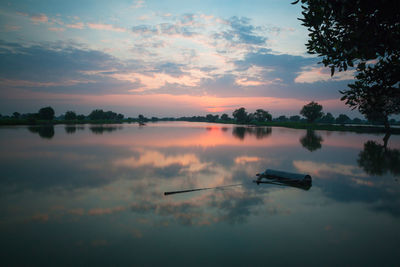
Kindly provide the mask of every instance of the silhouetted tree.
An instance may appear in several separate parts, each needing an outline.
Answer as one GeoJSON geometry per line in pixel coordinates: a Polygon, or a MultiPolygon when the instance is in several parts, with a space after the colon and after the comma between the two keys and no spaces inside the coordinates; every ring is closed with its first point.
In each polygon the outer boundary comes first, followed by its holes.
{"type": "Polygon", "coordinates": [[[104,111],[101,109],[95,109],[97,110],[93,110],[88,116],[90,120],[99,120],[104,119],[105,115],[104,116],[104,111]]]}
{"type": "Polygon", "coordinates": [[[76,119],[77,117],[77,120],[84,120],[85,119],[85,115],[84,115],[80,114],[82,115],[77,115],[76,119]]]}
{"type": "Polygon", "coordinates": [[[295,122],[299,122],[301,118],[299,117],[301,116],[295,115],[294,116],[290,116],[289,120],[295,122]]]}
{"type": "Polygon", "coordinates": [[[300,114],[304,116],[307,120],[307,121],[311,123],[320,118],[323,116],[322,107],[322,106],[317,103],[313,101],[308,104],[304,106],[303,107],[300,112],[300,114]]]}
{"type": "Polygon", "coordinates": [[[354,109],[357,108],[361,114],[365,115],[368,120],[383,123],[388,132],[390,129],[390,124],[388,118],[391,114],[400,114],[400,58],[390,59],[383,62],[379,62],[373,66],[369,66],[358,73],[354,84],[349,84],[350,89],[342,92],[343,95],[342,100],[346,100],[346,104],[354,109]]]}
{"type": "Polygon", "coordinates": [[[53,108],[49,107],[43,107],[45,108],[41,108],[38,113],[39,119],[44,120],[52,120],[54,119],[54,115],[55,113],[53,108]]]}
{"type": "Polygon", "coordinates": [[[218,120],[219,115],[217,115],[207,114],[206,116],[206,120],[209,122],[214,122],[218,120]]]}
{"type": "Polygon", "coordinates": [[[64,119],[67,120],[76,120],[77,118],[77,116],[75,112],[73,111],[67,111],[64,116],[64,119]]]}
{"type": "Polygon", "coordinates": [[[334,123],[335,121],[335,119],[332,114],[328,112],[327,114],[322,117],[319,121],[319,122],[324,123],[334,123]]]}
{"type": "Polygon", "coordinates": [[[91,112],[88,117],[89,117],[90,120],[121,120],[123,119],[123,115],[122,114],[118,114],[114,112],[110,111],[106,111],[106,112],[101,109],[96,109],[91,112]]]}
{"type": "Polygon", "coordinates": [[[277,121],[281,122],[285,122],[289,120],[288,119],[285,115],[282,115],[278,117],[277,120],[277,121]]]}
{"type": "Polygon", "coordinates": [[[336,119],[336,123],[339,124],[351,123],[351,119],[346,115],[344,114],[340,114],[336,119]]]}
{"type": "Polygon", "coordinates": [[[221,120],[226,121],[228,121],[230,119],[228,115],[228,114],[225,113],[221,115],[221,120]]]}
{"type": "Polygon", "coordinates": [[[18,119],[20,118],[21,114],[18,112],[14,112],[13,114],[13,118],[18,119]]]}
{"type": "Polygon", "coordinates": [[[308,129],[306,135],[301,138],[300,141],[300,142],[304,148],[305,148],[312,152],[321,148],[322,147],[321,142],[323,142],[323,141],[322,137],[316,134],[315,131],[308,129]]]}
{"type": "Polygon", "coordinates": [[[235,110],[232,115],[238,123],[245,123],[249,121],[248,114],[245,109],[246,108],[242,107],[240,108],[235,110]]]}
{"type": "Polygon", "coordinates": [[[272,116],[269,112],[262,109],[257,109],[255,113],[254,114],[254,119],[259,122],[271,121],[272,120],[272,116]]]}
{"type": "Polygon", "coordinates": [[[147,119],[141,114],[139,114],[138,119],[139,122],[145,122],[147,119]]]}
{"type": "MultiPolygon", "coordinates": [[[[343,99],[352,109],[356,108],[371,121],[381,121],[385,126],[386,130],[389,130],[388,115],[400,113],[400,28],[400,6],[397,0],[356,0],[352,1],[334,0],[327,1],[321,0],[301,0],[304,18],[300,19],[310,32],[310,39],[306,45],[309,53],[322,56],[322,63],[331,68],[331,75],[335,73],[335,68],[341,71],[346,71],[348,66],[357,68],[357,75],[354,83],[349,85],[350,89],[342,91],[343,99]]],[[[294,4],[300,2],[295,0],[294,4]]]]}

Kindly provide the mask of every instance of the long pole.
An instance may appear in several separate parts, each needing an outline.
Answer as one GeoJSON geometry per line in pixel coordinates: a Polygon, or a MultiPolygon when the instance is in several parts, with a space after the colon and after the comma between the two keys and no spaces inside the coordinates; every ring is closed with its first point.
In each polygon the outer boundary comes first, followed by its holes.
{"type": "Polygon", "coordinates": [[[212,187],[204,188],[191,189],[185,190],[176,191],[164,192],[164,195],[169,195],[183,193],[191,192],[196,191],[206,190],[215,189],[219,189],[229,187],[240,186],[244,183],[239,183],[241,184],[236,184],[221,186],[212,187]]]}

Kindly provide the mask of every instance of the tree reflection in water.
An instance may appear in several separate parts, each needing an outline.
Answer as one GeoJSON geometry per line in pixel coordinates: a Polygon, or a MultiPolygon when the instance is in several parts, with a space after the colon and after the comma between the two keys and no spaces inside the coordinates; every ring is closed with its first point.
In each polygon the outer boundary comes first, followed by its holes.
{"type": "Polygon", "coordinates": [[[321,142],[323,142],[323,138],[319,135],[316,134],[314,130],[307,130],[307,131],[306,135],[301,138],[300,141],[303,147],[312,152],[321,148],[322,147],[321,142]]]}
{"type": "Polygon", "coordinates": [[[363,168],[365,172],[371,175],[376,175],[381,176],[388,172],[395,176],[400,176],[400,151],[397,149],[393,149],[387,148],[388,137],[385,136],[384,141],[384,145],[381,145],[374,141],[368,141],[364,144],[364,148],[359,154],[357,162],[359,166],[363,168]]]}
{"type": "Polygon", "coordinates": [[[96,125],[97,126],[92,126],[88,129],[90,129],[92,133],[97,134],[103,134],[105,132],[110,133],[114,131],[120,130],[124,127],[120,126],[112,126],[96,125]]]}
{"type": "Polygon", "coordinates": [[[42,125],[40,126],[30,126],[29,125],[28,130],[33,133],[38,133],[40,137],[45,139],[49,139],[53,138],[54,134],[54,126],[52,125],[42,125]]]}
{"type": "Polygon", "coordinates": [[[68,134],[72,134],[76,133],[77,130],[83,130],[86,128],[82,125],[66,125],[64,128],[66,133],[68,134]]]}
{"type": "Polygon", "coordinates": [[[76,132],[77,128],[75,125],[69,125],[65,126],[65,132],[68,134],[74,134],[76,132]]]}
{"type": "Polygon", "coordinates": [[[246,136],[247,135],[251,135],[249,136],[256,135],[254,136],[258,139],[262,139],[268,137],[272,132],[272,128],[270,127],[233,127],[232,133],[234,137],[239,138],[237,139],[244,140],[246,136]]]}

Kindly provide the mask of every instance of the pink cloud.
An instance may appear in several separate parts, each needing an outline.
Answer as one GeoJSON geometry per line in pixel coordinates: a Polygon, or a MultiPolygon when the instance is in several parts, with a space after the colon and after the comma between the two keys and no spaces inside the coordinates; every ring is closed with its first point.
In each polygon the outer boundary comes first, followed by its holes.
{"type": "Polygon", "coordinates": [[[34,221],[47,222],[49,218],[49,215],[47,214],[36,214],[32,216],[31,219],[32,220],[34,221]]]}
{"type": "Polygon", "coordinates": [[[127,208],[120,206],[116,206],[118,207],[108,208],[95,208],[88,211],[88,214],[91,215],[100,215],[111,214],[117,212],[123,211],[127,208]]]}
{"type": "Polygon", "coordinates": [[[21,26],[11,25],[5,25],[4,27],[4,31],[6,32],[17,31],[21,29],[21,26]]]}
{"type": "Polygon", "coordinates": [[[44,23],[48,22],[48,17],[44,14],[38,14],[40,15],[35,15],[31,16],[31,20],[36,24],[40,23],[44,23]]]}
{"type": "Polygon", "coordinates": [[[305,67],[294,80],[297,83],[311,83],[323,81],[333,81],[350,80],[354,79],[354,75],[355,71],[354,70],[350,70],[343,72],[338,72],[332,77],[331,78],[330,70],[329,68],[321,67],[305,67]]]}
{"type": "Polygon", "coordinates": [[[26,13],[20,12],[16,12],[17,15],[22,16],[30,16],[26,13]]]}
{"type": "Polygon", "coordinates": [[[89,23],[87,24],[90,29],[103,30],[119,32],[126,32],[126,29],[119,27],[114,26],[110,24],[94,23],[89,23]]]}
{"type": "Polygon", "coordinates": [[[95,83],[95,81],[89,80],[68,80],[56,82],[38,82],[23,80],[18,80],[0,79],[0,85],[4,85],[12,87],[44,87],[65,86],[71,86],[79,84],[95,83]]]}
{"type": "Polygon", "coordinates": [[[80,208],[76,208],[78,209],[72,209],[68,211],[69,214],[82,216],[83,214],[84,216],[84,209],[80,208]]]}
{"type": "Polygon", "coordinates": [[[74,24],[70,24],[64,25],[68,28],[78,29],[82,29],[84,28],[84,24],[81,22],[79,22],[74,24]]]}
{"type": "Polygon", "coordinates": [[[135,0],[131,6],[131,8],[132,8],[136,9],[141,8],[145,6],[145,1],[143,0],[136,0],[136,2],[135,0]]]}
{"type": "Polygon", "coordinates": [[[51,27],[47,29],[50,31],[57,32],[61,32],[65,31],[65,28],[55,27],[51,27]]]}

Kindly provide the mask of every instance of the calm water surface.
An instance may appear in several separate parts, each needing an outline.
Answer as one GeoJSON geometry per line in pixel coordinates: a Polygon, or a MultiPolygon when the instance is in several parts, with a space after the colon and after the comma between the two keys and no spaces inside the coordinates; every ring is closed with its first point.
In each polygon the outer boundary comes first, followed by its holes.
{"type": "Polygon", "coordinates": [[[391,136],[385,150],[381,135],[299,130],[280,128],[236,127],[232,125],[174,122],[149,124],[141,128],[135,124],[92,126],[18,127],[0,127],[0,265],[94,265],[187,266],[198,265],[235,266],[320,265],[399,266],[400,247],[400,136],[391,136]],[[257,173],[267,168],[310,174],[314,180],[309,190],[281,186],[251,183],[257,173]],[[165,196],[164,191],[170,191],[235,184],[240,186],[165,196]]]}

